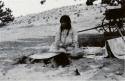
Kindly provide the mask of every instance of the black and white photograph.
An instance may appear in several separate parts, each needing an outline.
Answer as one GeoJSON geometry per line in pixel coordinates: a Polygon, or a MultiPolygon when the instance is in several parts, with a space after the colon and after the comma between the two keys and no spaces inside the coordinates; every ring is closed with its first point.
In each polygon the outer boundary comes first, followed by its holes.
{"type": "Polygon", "coordinates": [[[0,0],[0,81],[125,81],[125,0],[0,0]]]}

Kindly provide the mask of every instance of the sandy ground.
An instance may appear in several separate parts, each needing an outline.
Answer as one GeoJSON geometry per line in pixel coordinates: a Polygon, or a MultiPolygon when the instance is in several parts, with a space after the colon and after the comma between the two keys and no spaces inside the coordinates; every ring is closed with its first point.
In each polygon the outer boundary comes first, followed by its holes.
{"type": "Polygon", "coordinates": [[[42,63],[28,64],[19,64],[13,65],[14,62],[15,64],[15,58],[18,58],[24,55],[28,55],[36,53],[40,53],[47,52],[49,48],[49,44],[50,46],[54,39],[54,38],[50,36],[51,37],[46,37],[39,39],[33,38],[28,39],[24,39],[16,41],[2,42],[0,44],[0,81],[51,81],[49,80],[54,81],[60,80],[63,81],[91,81],[95,80],[104,81],[102,80],[109,81],[124,81],[125,79],[124,64],[124,60],[118,59],[113,59],[103,58],[104,54],[97,55],[85,54],[83,52],[84,57],[80,59],[74,60],[73,59],[71,60],[72,62],[69,66],[63,67],[52,68],[51,65],[51,64],[46,65],[42,63]],[[77,76],[75,71],[76,69],[77,68],[80,74],[81,75],[77,76]]]}

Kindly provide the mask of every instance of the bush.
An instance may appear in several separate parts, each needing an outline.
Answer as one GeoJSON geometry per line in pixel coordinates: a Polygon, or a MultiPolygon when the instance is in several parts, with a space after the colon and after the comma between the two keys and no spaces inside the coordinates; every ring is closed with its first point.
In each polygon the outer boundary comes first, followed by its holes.
{"type": "Polygon", "coordinates": [[[92,5],[94,4],[92,3],[96,0],[87,0],[86,3],[87,6],[92,5]]]}
{"type": "Polygon", "coordinates": [[[11,21],[15,20],[14,19],[13,15],[10,13],[12,13],[11,9],[7,8],[4,8],[5,5],[4,4],[1,0],[0,3],[0,26],[5,25],[11,21]]]}
{"type": "Polygon", "coordinates": [[[41,0],[40,3],[42,5],[47,1],[45,0],[41,0]]]}

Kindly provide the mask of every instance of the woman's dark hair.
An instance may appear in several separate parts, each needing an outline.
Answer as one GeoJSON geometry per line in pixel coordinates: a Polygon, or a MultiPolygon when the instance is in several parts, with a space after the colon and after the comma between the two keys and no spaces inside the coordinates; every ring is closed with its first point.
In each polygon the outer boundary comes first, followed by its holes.
{"type": "MultiPolygon", "coordinates": [[[[63,30],[68,30],[67,35],[67,37],[71,28],[71,21],[69,16],[67,15],[63,15],[60,20],[61,25],[60,28],[60,36],[61,36],[63,30]]],[[[62,37],[60,37],[60,38],[61,38],[62,37]]]]}
{"type": "Polygon", "coordinates": [[[60,20],[60,23],[71,23],[70,17],[67,15],[63,15],[60,20]]]}

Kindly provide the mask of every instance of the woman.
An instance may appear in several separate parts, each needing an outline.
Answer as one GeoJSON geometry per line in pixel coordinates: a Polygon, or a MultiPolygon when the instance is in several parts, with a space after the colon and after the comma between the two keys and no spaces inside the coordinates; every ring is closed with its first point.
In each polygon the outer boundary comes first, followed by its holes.
{"type": "Polygon", "coordinates": [[[77,35],[73,30],[73,29],[71,25],[71,21],[69,16],[67,15],[63,15],[60,20],[61,25],[59,31],[56,35],[57,35],[55,39],[55,41],[52,45],[50,49],[50,51],[59,52],[64,52],[68,53],[75,54],[75,50],[73,49],[76,49],[78,46],[77,39],[77,35]]]}

